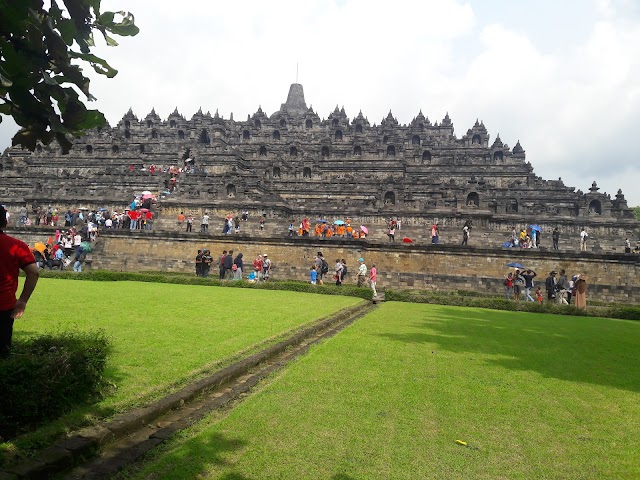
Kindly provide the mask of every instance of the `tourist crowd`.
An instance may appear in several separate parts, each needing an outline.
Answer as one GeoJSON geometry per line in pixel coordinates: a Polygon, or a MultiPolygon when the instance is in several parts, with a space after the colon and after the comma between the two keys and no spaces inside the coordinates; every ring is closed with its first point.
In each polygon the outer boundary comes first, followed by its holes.
{"type": "MultiPolygon", "coordinates": [[[[219,280],[245,280],[252,283],[269,280],[273,269],[273,262],[266,253],[257,255],[252,264],[246,263],[242,253],[238,253],[234,256],[234,250],[225,250],[216,259],[212,256],[210,250],[205,248],[198,250],[195,259],[195,274],[199,277],[208,278],[211,274],[211,269],[218,267],[219,280]]],[[[310,269],[309,280],[312,285],[324,285],[325,278],[330,278],[337,286],[341,286],[347,277],[348,267],[345,259],[336,259],[332,268],[319,250],[316,255],[310,269]]],[[[377,298],[377,271],[375,263],[368,270],[363,258],[358,258],[359,265],[354,277],[359,287],[369,286],[373,291],[373,298],[377,298]]]]}
{"type": "Polygon", "coordinates": [[[220,280],[243,280],[243,278],[250,282],[268,281],[273,267],[273,263],[266,253],[262,254],[258,254],[252,265],[245,265],[243,253],[238,253],[234,256],[234,250],[224,250],[221,255],[214,259],[209,249],[198,250],[195,260],[195,270],[196,276],[206,278],[210,277],[211,269],[217,267],[220,280]],[[242,276],[246,273],[246,277],[242,276]]]}
{"type": "Polygon", "coordinates": [[[503,284],[505,288],[505,295],[507,300],[512,300],[519,302],[522,295],[523,301],[543,303],[546,295],[546,302],[559,304],[570,305],[572,298],[575,298],[575,306],[579,308],[586,308],[586,277],[580,274],[569,277],[563,268],[559,272],[551,271],[546,278],[544,284],[544,294],[540,285],[536,286],[534,280],[538,275],[533,269],[516,268],[515,273],[510,272],[504,277],[503,284]]]}
{"type": "Polygon", "coordinates": [[[97,210],[91,210],[84,208],[68,209],[65,213],[50,206],[46,208],[35,207],[30,215],[25,207],[21,207],[16,224],[20,226],[44,226],[72,228],[83,224],[89,227],[90,233],[97,232],[97,228],[114,229],[152,229],[154,214],[150,211],[151,203],[137,197],[130,206],[119,212],[101,208],[97,210]]]}
{"type": "MultiPolygon", "coordinates": [[[[519,248],[523,249],[534,248],[539,248],[541,237],[541,228],[536,225],[531,225],[525,228],[521,228],[519,232],[517,231],[515,226],[512,228],[510,236],[507,242],[502,246],[506,248],[519,248]]],[[[559,240],[559,233],[556,227],[552,235],[554,242],[554,249],[557,249],[557,243],[559,240]]]]}
{"type": "Polygon", "coordinates": [[[66,230],[56,230],[56,234],[47,238],[46,242],[36,242],[32,250],[38,268],[53,270],[53,269],[62,270],[73,265],[73,270],[77,272],[81,272],[88,253],[93,249],[92,244],[96,239],[98,230],[90,221],[83,225],[79,224],[66,230]]]}
{"type": "MultiPolygon", "coordinates": [[[[310,268],[309,280],[312,285],[324,285],[324,280],[327,275],[330,275],[336,286],[341,286],[347,277],[348,269],[346,260],[337,258],[332,269],[322,253],[318,251],[310,268]]],[[[375,262],[368,271],[364,260],[361,256],[358,260],[359,265],[355,275],[355,277],[358,287],[364,287],[368,285],[373,291],[374,299],[377,295],[376,287],[377,281],[377,271],[375,262]]]]}

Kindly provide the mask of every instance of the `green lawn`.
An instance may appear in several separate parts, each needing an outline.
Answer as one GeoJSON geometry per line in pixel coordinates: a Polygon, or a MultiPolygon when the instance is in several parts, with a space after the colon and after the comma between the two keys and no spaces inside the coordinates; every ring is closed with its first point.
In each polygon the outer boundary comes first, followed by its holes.
{"type": "Polygon", "coordinates": [[[333,297],[284,291],[269,291],[152,283],[72,281],[45,278],[40,280],[24,317],[15,323],[15,337],[58,330],[104,329],[112,340],[114,350],[110,358],[106,377],[118,387],[113,394],[101,402],[101,406],[118,408],[155,395],[206,367],[213,368],[238,352],[247,350],[308,322],[357,303],[358,299],[347,297],[333,297]]]}
{"type": "Polygon", "coordinates": [[[557,479],[640,478],[640,323],[597,318],[585,318],[388,302],[274,376],[273,380],[226,415],[219,413],[180,435],[154,453],[140,471],[124,474],[138,478],[313,479],[423,479],[427,478],[512,479],[552,478],[557,479]],[[468,442],[468,447],[456,445],[457,438],[468,442]]]}
{"type": "Polygon", "coordinates": [[[98,404],[79,408],[63,418],[11,442],[0,443],[0,463],[48,444],[60,434],[160,397],[198,377],[216,370],[239,356],[253,353],[300,326],[360,302],[358,298],[280,291],[137,282],[100,282],[41,278],[23,318],[15,322],[14,338],[54,331],[103,329],[111,339],[113,346],[106,373],[106,379],[113,384],[110,394],[98,404]]]}

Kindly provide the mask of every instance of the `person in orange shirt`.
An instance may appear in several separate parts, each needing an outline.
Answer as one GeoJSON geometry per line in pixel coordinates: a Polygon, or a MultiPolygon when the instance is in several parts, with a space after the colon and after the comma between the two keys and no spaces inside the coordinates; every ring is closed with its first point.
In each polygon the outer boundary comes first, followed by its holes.
{"type": "Polygon", "coordinates": [[[347,236],[347,238],[351,238],[353,235],[353,228],[349,225],[351,224],[347,224],[346,230],[347,236]]]}
{"type": "Polygon", "coordinates": [[[316,224],[314,231],[314,234],[317,236],[321,236],[322,232],[320,224],[316,224]]]}
{"type": "Polygon", "coordinates": [[[180,213],[177,217],[178,224],[178,228],[181,229],[185,221],[185,217],[184,212],[180,212],[180,213]]]}
{"type": "Polygon", "coordinates": [[[329,238],[334,234],[333,229],[330,225],[326,230],[326,237],[329,238]]]}
{"type": "Polygon", "coordinates": [[[344,237],[345,233],[345,227],[343,225],[339,225],[337,228],[337,235],[344,237]]]}
{"type": "Polygon", "coordinates": [[[355,230],[354,232],[353,230],[352,238],[358,239],[360,236],[359,231],[355,230]]]}

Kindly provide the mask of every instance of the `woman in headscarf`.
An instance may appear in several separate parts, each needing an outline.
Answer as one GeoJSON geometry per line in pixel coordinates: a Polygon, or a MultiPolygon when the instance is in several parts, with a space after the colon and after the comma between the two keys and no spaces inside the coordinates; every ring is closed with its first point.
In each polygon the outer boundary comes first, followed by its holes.
{"type": "Polygon", "coordinates": [[[586,292],[587,286],[585,277],[579,274],[575,283],[575,289],[576,293],[575,294],[576,298],[575,302],[575,306],[580,309],[586,309],[587,306],[586,301],[586,292]]]}

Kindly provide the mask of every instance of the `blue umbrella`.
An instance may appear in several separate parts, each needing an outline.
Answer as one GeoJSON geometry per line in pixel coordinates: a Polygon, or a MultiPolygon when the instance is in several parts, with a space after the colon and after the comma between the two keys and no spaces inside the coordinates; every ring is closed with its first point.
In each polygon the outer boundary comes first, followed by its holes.
{"type": "Polygon", "coordinates": [[[327,223],[329,222],[325,219],[317,219],[316,222],[319,223],[327,223]]]}
{"type": "Polygon", "coordinates": [[[336,225],[344,225],[345,223],[345,222],[341,220],[337,220],[333,222],[335,226],[336,225]]]}
{"type": "Polygon", "coordinates": [[[506,264],[507,267],[510,267],[519,269],[523,269],[527,268],[525,266],[521,264],[516,262],[514,262],[506,264]]]}
{"type": "Polygon", "coordinates": [[[540,232],[542,231],[541,227],[537,225],[530,225],[531,230],[536,230],[534,231],[540,232]]]}

